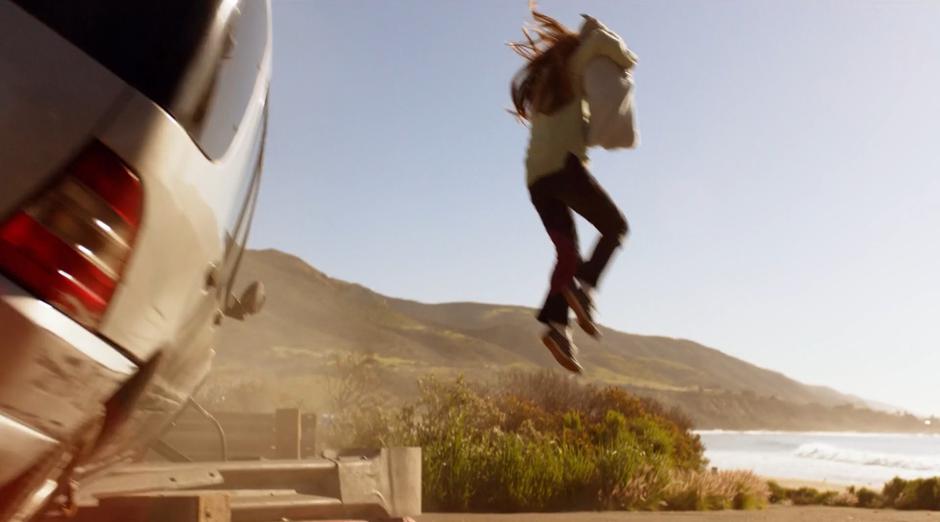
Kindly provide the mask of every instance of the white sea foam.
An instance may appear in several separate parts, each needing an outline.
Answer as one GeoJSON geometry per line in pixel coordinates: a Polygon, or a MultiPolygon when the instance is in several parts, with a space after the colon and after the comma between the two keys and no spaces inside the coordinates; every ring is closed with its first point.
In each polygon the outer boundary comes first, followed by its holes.
{"type": "Polygon", "coordinates": [[[706,456],[713,466],[723,469],[750,469],[763,476],[823,481],[838,484],[849,484],[879,487],[896,475],[907,479],[940,475],[940,438],[933,434],[889,434],[830,432],[784,432],[762,431],[738,432],[713,430],[699,432],[706,449],[706,456]]]}
{"type": "Polygon", "coordinates": [[[940,439],[940,433],[907,433],[885,432],[829,431],[803,431],[799,432],[778,430],[734,430],[712,429],[705,429],[701,430],[693,430],[694,433],[701,435],[784,435],[835,437],[874,438],[880,438],[889,437],[903,439],[940,439]]]}
{"type": "Polygon", "coordinates": [[[845,448],[823,443],[812,442],[800,445],[794,452],[795,457],[807,459],[821,460],[868,466],[879,466],[900,469],[922,471],[940,472],[940,459],[921,456],[872,452],[845,448]]]}

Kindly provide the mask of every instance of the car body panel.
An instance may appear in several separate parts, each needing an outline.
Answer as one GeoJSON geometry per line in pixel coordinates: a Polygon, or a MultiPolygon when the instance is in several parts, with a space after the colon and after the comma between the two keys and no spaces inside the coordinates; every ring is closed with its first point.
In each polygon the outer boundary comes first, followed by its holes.
{"type": "Polygon", "coordinates": [[[20,473],[23,466],[38,459],[54,445],[67,442],[85,426],[103,415],[103,404],[127,381],[137,372],[138,367],[108,343],[46,303],[32,296],[0,275],[0,324],[4,335],[0,344],[3,354],[3,363],[0,368],[0,435],[4,449],[0,451],[0,484],[13,477],[10,470],[16,468],[20,473]]]}
{"type": "Polygon", "coordinates": [[[136,172],[140,173],[145,196],[141,229],[135,241],[133,252],[99,329],[101,333],[141,360],[146,360],[162,350],[180,343],[176,337],[205,299],[218,302],[217,285],[208,283],[214,269],[222,264],[227,233],[225,220],[241,206],[238,196],[244,185],[231,170],[231,165],[247,162],[252,146],[250,130],[261,124],[265,100],[260,95],[249,109],[251,114],[246,116],[246,130],[238,135],[224,158],[217,162],[208,161],[185,132],[169,115],[140,95],[134,95],[98,137],[107,147],[115,152],[136,172]]]}
{"type": "MultiPolygon", "coordinates": [[[[235,273],[233,261],[243,245],[258,185],[271,69],[270,1],[242,0],[239,19],[263,20],[263,53],[251,55],[250,87],[239,86],[234,95],[218,94],[217,101],[228,103],[239,93],[251,93],[241,115],[211,114],[212,97],[207,122],[229,128],[230,142],[211,142],[219,154],[210,157],[198,143],[206,136],[183,127],[167,110],[100,65],[8,0],[0,2],[0,131],[0,220],[49,183],[64,165],[84,147],[96,140],[116,154],[140,179],[144,197],[141,222],[118,285],[102,319],[93,333],[0,275],[0,347],[21,357],[9,368],[0,368],[0,418],[0,436],[16,433],[35,453],[53,441],[59,444],[79,435],[83,423],[118,405],[121,415],[105,412],[105,426],[94,447],[77,462],[79,475],[143,452],[181,410],[209,372],[214,351],[215,336],[235,273]],[[22,135],[17,129],[20,120],[30,120],[22,135]],[[23,26],[15,31],[4,32],[10,24],[23,26]],[[30,52],[38,56],[37,64],[29,63],[30,52]],[[20,317],[29,310],[31,323],[20,317]]],[[[245,77],[245,62],[230,75],[223,60],[215,76],[229,83],[245,77]]],[[[38,454],[18,459],[0,451],[0,465],[21,468],[28,459],[37,464],[38,454]]],[[[226,0],[223,5],[230,9],[237,3],[226,0]]]]}
{"type": "Polygon", "coordinates": [[[0,468],[0,485],[14,479],[24,472],[39,459],[44,455],[51,453],[60,443],[54,439],[28,426],[16,419],[0,414],[0,439],[3,443],[0,447],[0,462],[4,462],[4,466],[0,468]]]}
{"type": "Polygon", "coordinates": [[[99,329],[102,334],[142,362],[160,356],[150,382],[139,398],[139,403],[105,448],[99,448],[94,460],[102,462],[128,458],[163,431],[202,382],[210,369],[216,335],[231,278],[235,275],[225,270],[232,255],[232,237],[237,234],[237,218],[248,204],[255,175],[255,160],[264,130],[271,66],[270,9],[265,2],[249,2],[246,9],[261,10],[268,27],[264,51],[244,114],[225,153],[214,161],[207,158],[191,137],[166,111],[135,91],[97,138],[141,175],[145,196],[141,229],[135,241],[133,253],[99,329]]]}
{"type": "Polygon", "coordinates": [[[86,144],[90,136],[106,122],[112,111],[127,96],[127,86],[99,64],[50,29],[39,23],[16,5],[5,1],[0,2],[0,89],[0,219],[6,216],[27,197],[48,183],[68,161],[86,144]]]}

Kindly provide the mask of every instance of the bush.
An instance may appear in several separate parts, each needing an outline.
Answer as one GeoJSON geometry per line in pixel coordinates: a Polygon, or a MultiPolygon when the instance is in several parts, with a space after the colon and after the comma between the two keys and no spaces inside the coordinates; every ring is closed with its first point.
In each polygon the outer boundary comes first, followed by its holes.
{"type": "Polygon", "coordinates": [[[907,482],[899,477],[896,477],[885,484],[882,491],[883,500],[886,506],[893,507],[897,500],[905,489],[907,482]]]}
{"type": "Polygon", "coordinates": [[[856,506],[862,508],[880,508],[884,506],[884,501],[882,497],[879,493],[867,488],[862,488],[855,491],[855,493],[857,500],[856,506]]]}
{"type": "Polygon", "coordinates": [[[767,483],[769,490],[769,499],[772,503],[789,502],[796,505],[820,505],[868,508],[878,508],[887,507],[902,510],[940,510],[940,477],[907,480],[896,477],[885,484],[881,493],[865,488],[856,489],[852,486],[843,492],[820,492],[812,488],[787,489],[772,481],[767,483]]]}
{"type": "MultiPolygon", "coordinates": [[[[704,468],[703,447],[697,435],[690,432],[687,419],[650,401],[641,400],[619,388],[585,385],[549,372],[506,374],[495,387],[473,387],[462,378],[446,383],[432,378],[421,382],[418,402],[393,414],[382,408],[363,414],[363,409],[336,419],[346,441],[415,445],[423,447],[423,497],[427,511],[536,511],[582,509],[655,509],[663,505],[678,510],[682,491],[674,490],[674,508],[666,499],[668,486],[675,477],[693,477],[704,468]]],[[[721,501],[708,501],[711,508],[760,506],[764,498],[749,477],[722,475],[721,501]]]]}
{"type": "Polygon", "coordinates": [[[504,409],[508,415],[506,429],[511,430],[524,420],[531,420],[537,429],[557,434],[563,426],[565,415],[575,413],[580,417],[580,422],[595,425],[604,423],[609,411],[619,412],[628,422],[630,430],[636,434],[645,448],[657,454],[668,454],[669,464],[683,470],[702,469],[706,463],[703,446],[699,436],[691,432],[691,421],[676,409],[667,409],[651,399],[642,399],[616,386],[601,387],[583,384],[550,371],[529,373],[516,371],[502,375],[495,395],[498,401],[508,403],[504,409]],[[519,408],[518,403],[526,404],[519,408]]]}
{"type": "Polygon", "coordinates": [[[896,477],[884,486],[883,493],[885,504],[900,510],[940,510],[940,477],[922,479],[906,480],[896,477]]]}
{"type": "MultiPolygon", "coordinates": [[[[551,509],[581,509],[602,508],[635,509],[655,505],[667,463],[672,462],[670,432],[643,418],[628,418],[623,411],[608,409],[601,419],[597,411],[587,412],[565,408],[559,403],[549,411],[530,394],[519,395],[501,390],[482,392],[459,379],[450,385],[428,380],[422,387],[422,399],[417,408],[426,413],[417,421],[416,442],[426,449],[425,474],[428,479],[425,494],[429,509],[468,511],[541,511],[551,509]]],[[[632,416],[642,412],[626,410],[632,416]]]]}
{"type": "Polygon", "coordinates": [[[769,489],[768,501],[773,504],[781,503],[789,499],[789,490],[775,481],[767,481],[768,491],[769,489]]]}
{"type": "Polygon", "coordinates": [[[802,487],[791,491],[789,498],[794,505],[829,505],[838,492],[833,491],[827,491],[821,492],[814,488],[806,487],[802,487]]]}
{"type": "Polygon", "coordinates": [[[844,507],[879,508],[885,505],[881,494],[866,488],[857,489],[853,486],[841,491],[825,491],[821,492],[814,488],[804,487],[794,489],[782,487],[772,480],[767,483],[769,490],[769,502],[774,503],[786,503],[796,505],[818,505],[844,507]]]}
{"type": "Polygon", "coordinates": [[[773,481],[768,481],[767,485],[769,489],[769,499],[771,503],[784,503],[801,506],[812,505],[841,506],[854,506],[857,502],[854,492],[850,489],[843,492],[831,491],[820,491],[812,487],[789,488],[784,487],[773,481]]]}

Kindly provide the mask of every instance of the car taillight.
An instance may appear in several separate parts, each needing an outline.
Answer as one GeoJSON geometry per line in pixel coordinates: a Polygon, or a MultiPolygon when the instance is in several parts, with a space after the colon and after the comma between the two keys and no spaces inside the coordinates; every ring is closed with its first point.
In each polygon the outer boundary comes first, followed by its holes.
{"type": "Polygon", "coordinates": [[[112,152],[97,141],[88,147],[66,167],[62,177],[46,190],[27,202],[8,219],[0,224],[0,270],[34,294],[58,308],[78,322],[90,328],[97,326],[109,303],[129,255],[140,222],[142,205],[142,190],[139,178],[112,152]]]}

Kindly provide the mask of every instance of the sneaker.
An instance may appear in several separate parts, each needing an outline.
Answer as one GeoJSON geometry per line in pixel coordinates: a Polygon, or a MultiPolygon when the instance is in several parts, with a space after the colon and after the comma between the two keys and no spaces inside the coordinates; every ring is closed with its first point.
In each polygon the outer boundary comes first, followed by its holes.
{"type": "Polygon", "coordinates": [[[592,290],[587,286],[582,284],[580,285],[574,285],[564,290],[563,294],[570,308],[574,311],[579,325],[583,331],[592,337],[599,338],[601,333],[593,319],[594,304],[593,303],[592,290]]]}
{"type": "Polygon", "coordinates": [[[571,340],[569,328],[562,326],[550,325],[545,333],[542,337],[543,344],[548,348],[558,363],[569,371],[576,373],[581,373],[583,369],[577,359],[577,355],[578,349],[571,340]]]}

